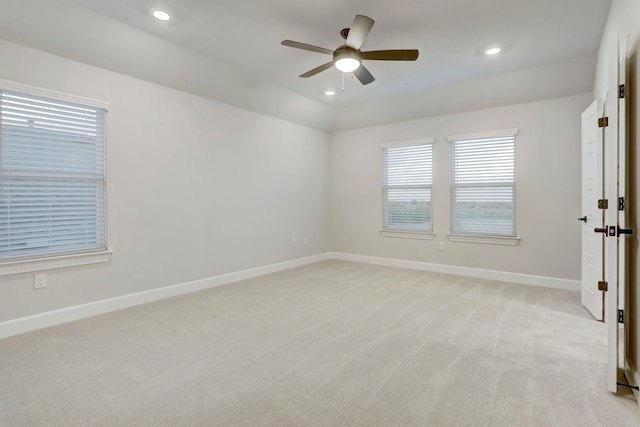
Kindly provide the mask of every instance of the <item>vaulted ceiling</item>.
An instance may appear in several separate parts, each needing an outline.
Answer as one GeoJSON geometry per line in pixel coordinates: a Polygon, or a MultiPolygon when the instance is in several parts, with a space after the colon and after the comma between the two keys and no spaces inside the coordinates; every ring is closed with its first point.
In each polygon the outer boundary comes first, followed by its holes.
{"type": "Polygon", "coordinates": [[[274,116],[326,131],[342,130],[382,123],[586,92],[592,90],[596,56],[611,0],[450,0],[435,2],[420,0],[373,1],[367,0],[306,2],[291,0],[0,0],[0,38],[268,115],[274,116]],[[419,49],[420,55],[416,62],[366,61],[367,67],[377,79],[365,87],[352,77],[333,68],[305,80],[297,76],[331,59],[327,55],[281,46],[281,40],[290,39],[334,50],[343,43],[339,31],[350,26],[358,13],[376,20],[362,50],[419,49]],[[174,19],[164,23],[154,19],[150,12],[158,7],[169,11],[174,19]],[[484,54],[485,48],[500,44],[503,52],[491,58],[484,54]],[[325,90],[335,90],[337,95],[325,96],[325,90]]]}

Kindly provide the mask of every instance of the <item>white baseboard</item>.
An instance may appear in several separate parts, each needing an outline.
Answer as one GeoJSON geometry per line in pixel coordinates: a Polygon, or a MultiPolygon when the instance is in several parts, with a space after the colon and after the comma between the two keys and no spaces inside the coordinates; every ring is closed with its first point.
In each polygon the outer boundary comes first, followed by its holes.
{"type": "MultiPolygon", "coordinates": [[[[628,381],[630,385],[636,386],[640,386],[640,374],[637,370],[632,360],[626,357],[625,364],[625,374],[628,381]]],[[[640,394],[637,390],[632,390],[634,396],[639,407],[640,407],[640,394]]]]}
{"type": "Polygon", "coordinates": [[[107,299],[102,300],[6,321],[0,323],[0,339],[52,326],[98,315],[193,292],[248,279],[314,263],[330,259],[330,253],[326,253],[317,255],[245,270],[230,273],[193,281],[107,299]]]}
{"type": "Polygon", "coordinates": [[[427,271],[537,286],[568,290],[580,290],[581,286],[579,281],[472,268],[403,260],[334,252],[328,252],[322,254],[235,272],[132,294],[125,295],[11,320],[0,322],[0,339],[40,329],[131,307],[168,298],[231,283],[327,260],[332,259],[427,271]]]}
{"type": "Polygon", "coordinates": [[[577,291],[581,291],[581,282],[574,280],[507,272],[474,268],[405,260],[369,256],[334,252],[330,254],[332,259],[372,264],[401,268],[427,271],[469,277],[507,282],[511,283],[535,286],[566,290],[577,291]]]}

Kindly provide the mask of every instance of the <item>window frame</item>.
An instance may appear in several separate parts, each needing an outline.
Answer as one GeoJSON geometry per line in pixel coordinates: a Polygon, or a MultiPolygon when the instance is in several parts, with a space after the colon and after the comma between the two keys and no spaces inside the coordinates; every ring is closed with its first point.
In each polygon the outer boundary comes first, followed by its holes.
{"type": "Polygon", "coordinates": [[[459,242],[479,243],[505,245],[517,245],[520,239],[517,233],[517,137],[519,133],[518,128],[500,130],[449,136],[445,139],[450,144],[449,155],[450,168],[449,175],[449,194],[450,198],[449,207],[450,211],[449,240],[459,242]],[[513,212],[512,228],[513,232],[508,234],[485,232],[471,232],[465,233],[454,229],[455,221],[455,210],[454,206],[456,193],[457,188],[512,188],[513,212]],[[513,137],[513,181],[506,181],[494,183],[478,182],[460,184],[455,182],[455,144],[459,142],[463,142],[486,139],[488,143],[492,139],[504,138],[513,137]]]}
{"type": "MultiPolygon", "coordinates": [[[[104,207],[102,214],[104,215],[104,244],[97,248],[68,252],[50,252],[39,254],[27,255],[23,257],[7,257],[0,259],[0,277],[10,275],[91,264],[109,262],[112,252],[108,246],[107,205],[107,196],[106,135],[103,150],[104,159],[102,172],[104,207]]],[[[0,79],[0,90],[5,90],[31,96],[49,98],[57,101],[73,103],[95,108],[103,109],[106,115],[109,109],[109,103],[107,102],[48,89],[7,80],[0,79]]],[[[2,131],[0,127],[0,137],[2,131]]]]}
{"type": "Polygon", "coordinates": [[[381,201],[381,212],[382,216],[381,221],[382,225],[380,231],[381,236],[386,237],[392,237],[416,239],[431,240],[435,237],[434,228],[433,189],[434,170],[434,158],[435,138],[431,137],[386,143],[380,145],[382,158],[381,201]],[[430,228],[423,230],[407,227],[390,227],[388,221],[388,193],[389,189],[428,189],[430,193],[431,213],[431,217],[430,228]],[[389,149],[427,145],[431,146],[430,184],[418,185],[387,185],[388,174],[387,155],[389,149]]]}

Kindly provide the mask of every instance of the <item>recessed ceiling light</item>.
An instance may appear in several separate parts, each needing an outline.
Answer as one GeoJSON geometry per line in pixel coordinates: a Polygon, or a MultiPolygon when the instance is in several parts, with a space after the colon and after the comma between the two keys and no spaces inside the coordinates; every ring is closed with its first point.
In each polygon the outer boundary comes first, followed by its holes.
{"type": "Polygon", "coordinates": [[[490,55],[495,55],[501,52],[501,48],[497,47],[493,47],[488,49],[485,51],[485,54],[490,55]]]}
{"type": "Polygon", "coordinates": [[[172,18],[171,17],[169,13],[165,11],[160,9],[157,9],[152,11],[152,15],[157,19],[161,21],[168,21],[172,18]]]}
{"type": "Polygon", "coordinates": [[[330,90],[326,90],[328,91],[325,91],[325,95],[330,96],[331,96],[335,95],[335,91],[330,90]]]}

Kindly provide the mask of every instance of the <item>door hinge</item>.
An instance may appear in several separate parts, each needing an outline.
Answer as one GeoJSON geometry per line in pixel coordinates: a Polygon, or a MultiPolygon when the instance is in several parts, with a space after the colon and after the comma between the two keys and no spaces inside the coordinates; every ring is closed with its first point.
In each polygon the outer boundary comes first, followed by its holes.
{"type": "Polygon", "coordinates": [[[598,281],[598,290],[601,291],[607,292],[608,290],[608,282],[604,281],[598,281]]]}
{"type": "Polygon", "coordinates": [[[598,202],[598,209],[608,209],[608,199],[599,199],[598,202]]]}
{"type": "Polygon", "coordinates": [[[624,323],[624,310],[618,310],[618,323],[624,323]]]}
{"type": "Polygon", "coordinates": [[[619,86],[619,98],[621,99],[625,98],[625,85],[623,84],[619,86]]]}
{"type": "Polygon", "coordinates": [[[600,128],[609,126],[608,125],[608,117],[601,117],[603,118],[598,118],[598,127],[600,128]]]}
{"type": "Polygon", "coordinates": [[[618,209],[619,211],[623,211],[624,209],[624,197],[618,197],[618,209]]]}

